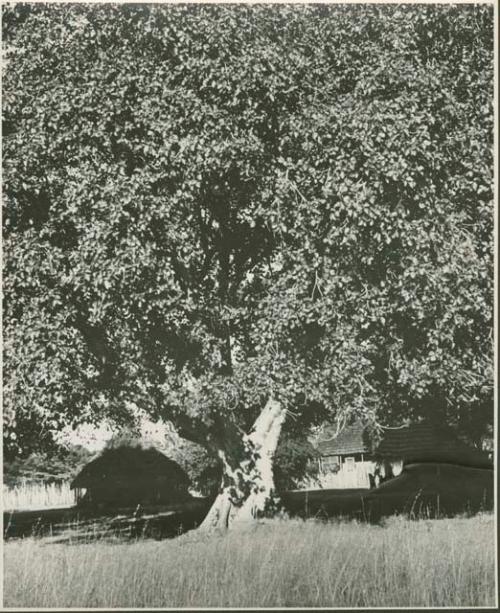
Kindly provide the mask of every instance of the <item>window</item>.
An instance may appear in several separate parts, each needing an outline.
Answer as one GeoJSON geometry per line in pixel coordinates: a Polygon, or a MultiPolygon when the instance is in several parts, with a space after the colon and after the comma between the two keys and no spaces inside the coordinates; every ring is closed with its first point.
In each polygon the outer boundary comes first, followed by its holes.
{"type": "Polygon", "coordinates": [[[324,473],[335,472],[339,471],[339,460],[338,456],[327,456],[322,458],[322,470],[324,473]]]}
{"type": "Polygon", "coordinates": [[[345,469],[348,471],[353,471],[355,468],[355,458],[353,457],[346,457],[345,460],[345,469]]]}

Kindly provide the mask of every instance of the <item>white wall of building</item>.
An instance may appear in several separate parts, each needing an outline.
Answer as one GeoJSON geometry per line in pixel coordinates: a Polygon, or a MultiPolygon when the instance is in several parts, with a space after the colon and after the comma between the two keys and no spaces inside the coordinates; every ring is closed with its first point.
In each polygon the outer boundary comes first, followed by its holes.
{"type": "Polygon", "coordinates": [[[325,489],[347,489],[370,488],[369,473],[374,473],[376,464],[372,461],[360,461],[356,462],[343,462],[339,471],[337,472],[320,473],[318,480],[321,487],[325,489]]]}

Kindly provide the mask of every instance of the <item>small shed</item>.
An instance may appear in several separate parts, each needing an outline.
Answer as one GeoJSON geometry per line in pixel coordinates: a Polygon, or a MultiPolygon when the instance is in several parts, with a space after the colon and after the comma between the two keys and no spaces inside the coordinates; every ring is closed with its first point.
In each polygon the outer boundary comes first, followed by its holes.
{"type": "Polygon", "coordinates": [[[155,448],[146,448],[125,445],[110,449],[107,449],[98,457],[87,464],[71,483],[71,489],[75,491],[76,504],[87,505],[125,507],[141,504],[166,504],[180,502],[191,498],[188,490],[190,483],[188,476],[180,466],[155,448]]]}
{"type": "Polygon", "coordinates": [[[371,444],[367,432],[362,424],[358,422],[345,428],[337,435],[327,435],[317,443],[317,447],[320,457],[318,461],[319,467],[320,480],[323,487],[336,488],[366,488],[370,486],[369,475],[374,471],[375,463],[371,449],[371,444]]]}

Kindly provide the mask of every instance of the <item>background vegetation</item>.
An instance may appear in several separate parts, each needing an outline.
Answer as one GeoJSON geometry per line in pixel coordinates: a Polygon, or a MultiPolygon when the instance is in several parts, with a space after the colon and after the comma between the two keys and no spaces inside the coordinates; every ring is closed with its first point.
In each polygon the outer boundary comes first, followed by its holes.
{"type": "Polygon", "coordinates": [[[67,447],[59,446],[50,452],[42,451],[35,451],[24,457],[4,458],[3,469],[3,480],[6,485],[13,486],[28,482],[38,482],[42,481],[46,483],[66,481],[74,477],[77,472],[95,455],[79,444],[67,447]]]}

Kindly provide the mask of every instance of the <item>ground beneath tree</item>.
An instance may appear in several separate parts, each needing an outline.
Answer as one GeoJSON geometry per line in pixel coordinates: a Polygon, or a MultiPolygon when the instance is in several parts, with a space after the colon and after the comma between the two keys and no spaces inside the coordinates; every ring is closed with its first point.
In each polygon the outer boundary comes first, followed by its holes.
{"type": "MultiPolygon", "coordinates": [[[[369,522],[379,522],[382,518],[397,513],[413,517],[441,517],[467,513],[472,514],[493,508],[493,470],[472,468],[441,464],[415,464],[404,469],[401,475],[372,490],[361,489],[343,490],[300,490],[281,492],[281,498],[284,510],[288,515],[307,518],[327,519],[342,516],[369,522]]],[[[75,507],[37,511],[4,512],[4,538],[24,537],[33,535],[49,537],[55,541],[71,541],[88,540],[91,534],[95,539],[118,536],[126,538],[171,538],[197,527],[202,523],[212,504],[212,500],[208,498],[194,498],[187,502],[169,506],[100,510],[84,509],[75,507]]]]}

